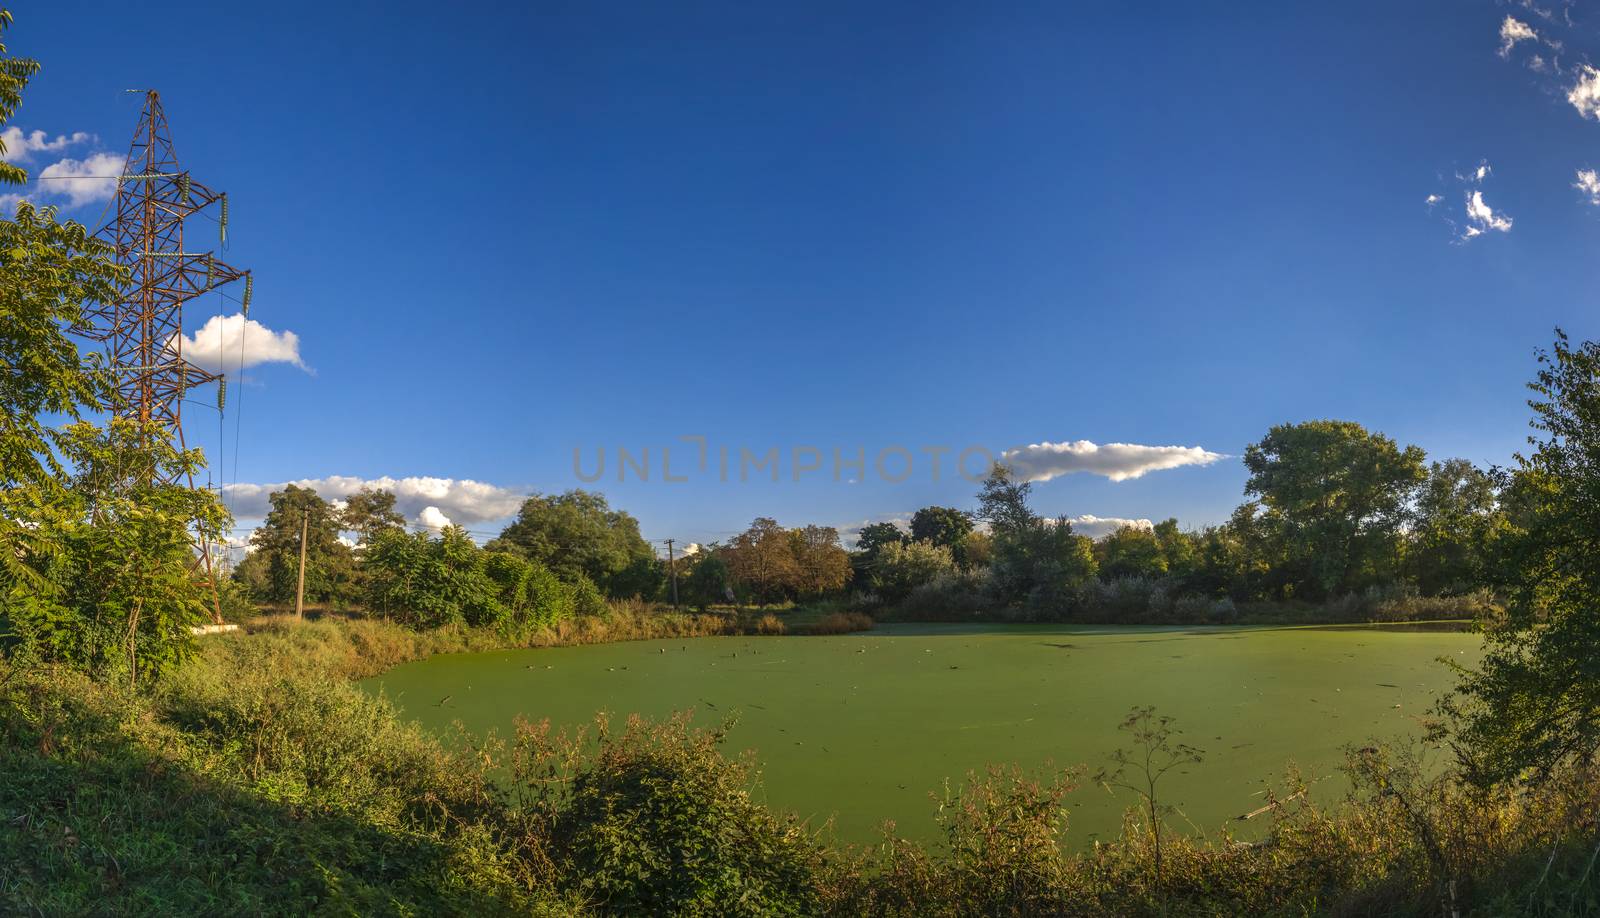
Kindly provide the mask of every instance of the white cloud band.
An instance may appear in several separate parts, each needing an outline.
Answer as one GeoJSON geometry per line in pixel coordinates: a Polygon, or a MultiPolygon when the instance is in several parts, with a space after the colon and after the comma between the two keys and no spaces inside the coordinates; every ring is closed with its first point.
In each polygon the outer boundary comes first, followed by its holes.
{"type": "Polygon", "coordinates": [[[1150,472],[1189,466],[1207,466],[1226,456],[1195,446],[1152,446],[1123,443],[1096,444],[1087,440],[1058,443],[1045,442],[1005,451],[1000,459],[1027,481],[1048,481],[1056,477],[1081,472],[1100,475],[1117,482],[1141,477],[1150,472]]]}

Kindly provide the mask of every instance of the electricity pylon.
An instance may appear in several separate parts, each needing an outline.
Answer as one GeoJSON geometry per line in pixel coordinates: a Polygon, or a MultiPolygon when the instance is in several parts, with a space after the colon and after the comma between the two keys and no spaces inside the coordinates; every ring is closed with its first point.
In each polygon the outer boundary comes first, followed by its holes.
{"type": "MultiPolygon", "coordinates": [[[[129,270],[129,281],[116,302],[94,308],[87,317],[86,336],[105,343],[120,398],[114,408],[119,416],[169,430],[179,448],[187,448],[182,425],[183,406],[188,390],[215,381],[219,412],[225,400],[226,378],[189,363],[183,356],[183,303],[243,278],[242,312],[247,317],[252,285],[249,272],[230,267],[205,246],[196,244],[200,234],[186,234],[186,221],[197,216],[216,222],[218,243],[226,242],[228,208],[226,196],[193,179],[178,163],[167,120],[156,90],[145,92],[145,102],[122,173],[116,180],[115,215],[99,234],[115,246],[117,260],[129,270]]],[[[210,547],[202,538],[196,548],[212,593],[214,618],[221,620],[210,547]]],[[[175,484],[178,473],[152,467],[133,471],[142,484],[175,484]]]]}

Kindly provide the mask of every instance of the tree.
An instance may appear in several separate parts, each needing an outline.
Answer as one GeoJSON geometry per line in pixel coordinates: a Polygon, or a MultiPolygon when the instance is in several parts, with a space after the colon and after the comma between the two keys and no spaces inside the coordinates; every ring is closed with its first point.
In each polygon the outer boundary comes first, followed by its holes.
{"type": "Polygon", "coordinates": [[[694,559],[680,577],[680,593],[683,600],[704,611],[710,606],[728,601],[728,592],[730,585],[730,573],[720,548],[714,544],[690,557],[694,559]]]}
{"type": "Polygon", "coordinates": [[[887,545],[880,553],[872,572],[870,582],[873,590],[887,602],[897,602],[905,598],[917,587],[954,573],[956,567],[951,551],[948,547],[927,541],[912,541],[887,545]]]}
{"type": "Polygon", "coordinates": [[[798,571],[798,563],[788,533],[771,518],[757,518],[747,530],[734,537],[722,552],[733,581],[752,589],[758,602],[773,602],[783,598],[795,581],[798,571]]]}
{"type": "Polygon", "coordinates": [[[837,529],[830,527],[809,525],[788,531],[792,550],[795,560],[795,573],[791,585],[797,596],[816,596],[840,590],[849,582],[852,573],[849,556],[840,545],[837,529]]]}
{"type": "Polygon", "coordinates": [[[1498,492],[1491,475],[1463,459],[1452,459],[1442,463],[1433,462],[1428,479],[1418,494],[1413,513],[1406,567],[1424,595],[1461,594],[1484,585],[1486,556],[1493,532],[1501,519],[1498,509],[1498,492]]]}
{"type": "Polygon", "coordinates": [[[866,559],[873,559],[882,547],[889,544],[897,544],[906,541],[906,534],[892,522],[879,522],[866,525],[859,532],[856,544],[856,551],[866,559]]]}
{"type": "Polygon", "coordinates": [[[1245,464],[1250,473],[1245,493],[1257,496],[1285,542],[1283,575],[1295,595],[1316,600],[1393,578],[1399,573],[1399,530],[1405,519],[1408,500],[1425,477],[1423,450],[1412,445],[1401,449],[1390,437],[1369,432],[1354,422],[1323,420],[1273,427],[1263,440],[1246,448],[1245,464]]]}
{"type": "Polygon", "coordinates": [[[1486,652],[1477,669],[1461,669],[1462,681],[1444,708],[1454,719],[1453,748],[1470,776],[1485,784],[1522,778],[1541,779],[1569,763],[1592,765],[1600,751],[1600,677],[1595,648],[1600,646],[1600,429],[1600,345],[1591,340],[1575,347],[1559,329],[1553,348],[1538,353],[1539,371],[1531,384],[1532,427],[1542,435],[1530,436],[1531,454],[1516,456],[1517,468],[1503,475],[1507,527],[1494,546],[1495,583],[1508,599],[1508,616],[1488,630],[1486,652]]]}
{"type": "Polygon", "coordinates": [[[1168,574],[1178,577],[1186,577],[1194,571],[1197,563],[1199,538],[1193,533],[1180,530],[1178,522],[1174,517],[1155,524],[1153,531],[1161,552],[1168,574]]]}
{"type": "Polygon", "coordinates": [[[933,506],[920,509],[913,515],[910,526],[911,540],[924,541],[949,549],[956,563],[964,567],[969,563],[965,553],[967,536],[974,530],[973,521],[967,513],[953,508],[933,506]]]}
{"type": "Polygon", "coordinates": [[[341,522],[339,512],[313,490],[291,484],[269,496],[270,510],[263,522],[251,535],[253,551],[266,566],[268,592],[260,599],[280,603],[292,602],[296,598],[301,552],[302,522],[305,530],[305,597],[312,602],[354,600],[353,572],[354,562],[350,548],[340,540],[341,522]]]}
{"type": "Polygon", "coordinates": [[[357,544],[364,546],[379,532],[394,529],[404,529],[405,517],[396,510],[396,496],[392,491],[364,487],[346,499],[344,505],[338,512],[338,524],[344,530],[357,533],[357,544]]]}
{"type": "Polygon", "coordinates": [[[449,526],[435,538],[424,532],[411,534],[396,528],[381,529],[369,544],[364,564],[367,569],[367,603],[372,612],[417,629],[464,625],[515,631],[545,626],[578,614],[594,612],[580,587],[560,581],[551,571],[517,554],[481,550],[460,527],[449,526]]]}
{"type": "Polygon", "coordinates": [[[1156,577],[1166,574],[1168,567],[1163,547],[1152,529],[1128,525],[1124,525],[1101,538],[1095,545],[1095,555],[1098,565],[1098,573],[1103,578],[1140,577],[1156,577]]]}
{"type": "MultiPolygon", "coordinates": [[[[123,672],[132,680],[157,673],[192,649],[190,626],[203,620],[208,592],[189,574],[195,559],[190,531],[216,542],[227,524],[225,511],[210,492],[156,482],[188,476],[204,461],[199,452],[177,450],[164,429],[115,418],[98,425],[81,420],[85,413],[115,406],[115,390],[97,355],[84,359],[67,332],[83,323],[89,305],[114,302],[126,273],[112,262],[113,250],[75,222],[56,223],[54,208],[37,209],[23,202],[11,220],[0,220],[0,646],[10,657],[68,663],[103,676],[123,672]],[[129,470],[154,471],[153,476],[129,475],[129,470]]],[[[0,128],[11,118],[37,62],[0,56],[0,128]]],[[[0,185],[24,184],[28,173],[14,164],[0,162],[0,185]]],[[[0,37],[12,18],[0,9],[0,37]]]]}
{"type": "Polygon", "coordinates": [[[576,489],[557,495],[535,495],[523,503],[517,518],[486,548],[516,552],[545,566],[567,582],[575,582],[580,575],[588,578],[615,598],[627,598],[636,587],[633,579],[619,576],[638,561],[654,562],[654,551],[640,534],[638,521],[626,512],[612,509],[602,494],[576,489]]]}
{"type": "Polygon", "coordinates": [[[1067,517],[1051,520],[1037,515],[1028,504],[1032,485],[1019,480],[1007,466],[996,464],[981,488],[979,518],[989,522],[991,528],[992,554],[987,585],[1001,603],[1028,605],[1035,615],[1046,616],[1059,615],[1072,600],[1073,591],[1094,577],[1097,569],[1091,540],[1075,534],[1067,517]]]}

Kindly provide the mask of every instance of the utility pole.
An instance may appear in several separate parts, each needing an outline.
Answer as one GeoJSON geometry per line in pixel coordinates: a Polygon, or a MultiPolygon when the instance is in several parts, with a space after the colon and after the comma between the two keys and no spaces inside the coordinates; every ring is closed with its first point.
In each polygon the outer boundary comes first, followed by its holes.
{"type": "Polygon", "coordinates": [[[296,604],[296,619],[303,619],[303,606],[304,580],[307,552],[307,535],[309,515],[309,510],[303,512],[302,523],[296,604]]]}
{"type": "Polygon", "coordinates": [[[671,583],[671,593],[674,612],[678,612],[679,606],[678,592],[675,567],[675,560],[673,551],[674,539],[669,538],[665,540],[669,551],[669,568],[671,583]]]}

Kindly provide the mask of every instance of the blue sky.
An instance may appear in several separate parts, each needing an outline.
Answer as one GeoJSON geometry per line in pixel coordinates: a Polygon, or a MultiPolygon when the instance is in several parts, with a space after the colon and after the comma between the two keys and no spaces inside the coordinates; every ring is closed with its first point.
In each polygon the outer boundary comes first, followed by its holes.
{"type": "MultiPolygon", "coordinates": [[[[1055,450],[1036,492],[1040,510],[1072,516],[1218,522],[1241,500],[1243,447],[1275,423],[1325,417],[1353,419],[1441,457],[1505,463],[1527,434],[1523,384],[1557,324],[1578,337],[1599,336],[1600,210],[1578,184],[1600,164],[1600,114],[1584,91],[1600,52],[1600,15],[1593,4],[1534,9],[1520,3],[1304,4],[810,4],[164,3],[159,15],[130,15],[125,3],[15,3],[10,50],[44,62],[12,127],[45,132],[29,168],[124,153],[143,87],[161,90],[182,162],[232,201],[229,261],[255,269],[254,320],[297,341],[255,335],[259,356],[300,359],[255,364],[219,438],[215,412],[189,411],[189,437],[221,460],[215,478],[250,486],[305,479],[445,478],[405,486],[404,505],[490,532],[519,493],[574,488],[573,448],[612,453],[601,491],[639,517],[649,538],[722,539],[759,515],[846,527],[936,503],[970,507],[975,487],[946,469],[935,483],[923,446],[1006,448],[1046,442],[1186,448],[1186,452],[1055,450]],[[781,451],[781,481],[737,481],[739,448],[781,451]],[[894,445],[914,453],[913,473],[900,484],[878,479],[871,458],[894,445]],[[616,448],[651,449],[652,480],[616,482],[616,448]],[[832,477],[832,449],[867,453],[865,480],[832,477]],[[824,468],[792,481],[793,448],[820,449],[824,468]],[[698,473],[686,434],[708,438],[710,473],[698,473]],[[667,446],[688,482],[662,482],[659,452],[667,446]],[[733,449],[732,482],[717,481],[716,449],[733,449]],[[1117,482],[1104,472],[1176,464],[1117,482]]],[[[92,223],[105,205],[88,186],[68,215],[92,223]]],[[[187,308],[191,332],[219,314],[215,296],[187,308]]],[[[231,491],[246,525],[258,491],[231,491]]],[[[63,183],[34,197],[68,203],[63,183]]]]}

